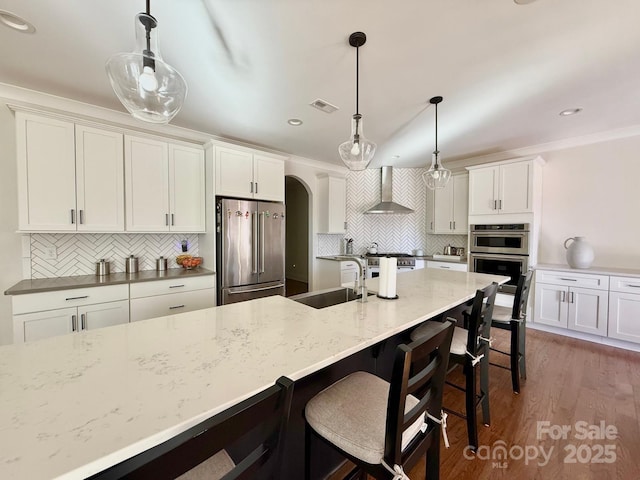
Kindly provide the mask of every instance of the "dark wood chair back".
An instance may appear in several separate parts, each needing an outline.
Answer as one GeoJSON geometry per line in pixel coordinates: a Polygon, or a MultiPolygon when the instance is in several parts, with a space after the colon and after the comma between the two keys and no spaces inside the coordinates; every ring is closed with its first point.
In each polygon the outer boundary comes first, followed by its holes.
{"type": "Polygon", "coordinates": [[[282,445],[290,410],[294,383],[286,377],[280,377],[272,387],[206,420],[165,442],[102,472],[90,478],[111,479],[119,478],[134,479],[174,479],[193,468],[238,440],[242,443],[242,452],[249,452],[240,460],[234,458],[236,464],[235,468],[224,476],[221,480],[280,479],[279,471],[282,460],[282,445]]]}
{"type": "Polygon", "coordinates": [[[385,451],[384,458],[387,465],[413,465],[427,450],[434,441],[439,452],[440,424],[427,419],[427,431],[418,434],[402,453],[401,449],[402,433],[425,412],[439,419],[441,414],[443,391],[454,327],[451,322],[445,322],[432,336],[421,338],[407,345],[403,344],[397,347],[390,386],[386,425],[385,451]],[[418,404],[409,411],[405,413],[407,395],[413,395],[419,400],[418,404]]]}
{"type": "Polygon", "coordinates": [[[472,304],[471,311],[468,320],[467,351],[475,357],[483,353],[487,350],[489,345],[490,331],[496,294],[498,289],[498,284],[494,282],[486,288],[477,291],[472,304]]]}
{"type": "Polygon", "coordinates": [[[533,270],[530,270],[523,274],[519,278],[517,288],[514,297],[514,302],[512,312],[512,319],[520,320],[526,313],[533,274],[533,270]]]}

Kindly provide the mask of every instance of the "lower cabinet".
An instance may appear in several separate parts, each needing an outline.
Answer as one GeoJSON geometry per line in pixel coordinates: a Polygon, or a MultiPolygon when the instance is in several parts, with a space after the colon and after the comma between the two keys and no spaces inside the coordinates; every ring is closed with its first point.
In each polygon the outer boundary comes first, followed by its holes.
{"type": "Polygon", "coordinates": [[[567,272],[538,270],[536,274],[535,295],[534,322],[602,336],[607,336],[609,284],[609,276],[567,272]]]}
{"type": "Polygon", "coordinates": [[[426,263],[426,268],[430,268],[439,269],[459,271],[466,272],[468,271],[468,267],[466,263],[459,263],[439,261],[434,261],[428,260],[426,263]]]}
{"type": "Polygon", "coordinates": [[[640,278],[624,277],[616,277],[612,276],[609,299],[609,314],[608,337],[638,343],[640,343],[640,278]]]}
{"type": "Polygon", "coordinates": [[[130,305],[131,321],[137,321],[192,311],[216,306],[215,293],[215,277],[211,275],[188,278],[182,278],[130,284],[130,305]]]}
{"type": "Polygon", "coordinates": [[[76,289],[13,296],[13,311],[14,343],[39,340],[59,335],[115,325],[129,322],[129,312],[128,285],[115,285],[111,286],[76,289]]]}

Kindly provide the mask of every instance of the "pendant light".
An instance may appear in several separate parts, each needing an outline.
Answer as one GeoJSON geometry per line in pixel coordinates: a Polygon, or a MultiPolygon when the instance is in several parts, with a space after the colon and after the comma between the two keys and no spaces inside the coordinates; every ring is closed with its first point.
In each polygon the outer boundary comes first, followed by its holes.
{"type": "Polygon", "coordinates": [[[146,13],[138,13],[135,18],[136,44],[136,51],[129,53],[120,53],[112,55],[106,63],[106,70],[113,89],[123,105],[135,118],[147,122],[161,124],[166,124],[176,115],[182,106],[187,92],[187,85],[179,72],[162,60],[158,45],[157,30],[157,21],[150,13],[150,0],[146,0],[146,13]]]}
{"type": "Polygon", "coordinates": [[[363,134],[363,123],[362,116],[359,112],[359,48],[366,43],[366,35],[362,32],[355,32],[350,35],[349,40],[349,44],[356,49],[356,112],[352,118],[351,138],[340,145],[338,150],[341,158],[347,167],[351,170],[363,170],[367,167],[374,155],[376,147],[376,144],[366,139],[363,134]]]}
{"type": "Polygon", "coordinates": [[[438,105],[444,98],[440,96],[437,96],[430,99],[431,104],[435,105],[435,149],[432,155],[432,161],[431,166],[428,171],[423,173],[423,180],[427,187],[433,190],[444,188],[447,184],[451,176],[451,171],[442,166],[440,160],[440,153],[438,149],[438,120],[437,111],[438,105]]]}

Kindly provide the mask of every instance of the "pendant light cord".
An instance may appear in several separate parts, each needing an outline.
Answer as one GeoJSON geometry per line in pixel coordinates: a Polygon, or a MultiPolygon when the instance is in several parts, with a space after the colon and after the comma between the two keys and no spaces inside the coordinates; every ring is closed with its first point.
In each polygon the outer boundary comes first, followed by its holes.
{"type": "Polygon", "coordinates": [[[359,47],[356,47],[356,114],[359,114],[359,47]]]}
{"type": "Polygon", "coordinates": [[[150,0],[146,0],[146,14],[150,16],[151,15],[150,12],[150,0]]]}
{"type": "Polygon", "coordinates": [[[436,155],[438,152],[438,105],[436,102],[435,107],[435,149],[436,155]]]}

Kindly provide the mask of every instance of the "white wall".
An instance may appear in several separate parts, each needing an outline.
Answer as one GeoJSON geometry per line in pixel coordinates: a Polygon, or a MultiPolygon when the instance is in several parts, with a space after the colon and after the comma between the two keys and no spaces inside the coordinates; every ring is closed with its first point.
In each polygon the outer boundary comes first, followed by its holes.
{"type": "Polygon", "coordinates": [[[540,245],[538,261],[542,263],[555,263],[566,264],[565,251],[563,245],[565,238],[584,235],[595,250],[594,266],[629,268],[640,268],[640,136],[636,136],[541,154],[546,161],[543,170],[543,206],[540,245]]]}
{"type": "Polygon", "coordinates": [[[21,235],[16,233],[18,226],[17,195],[16,147],[15,134],[15,123],[13,113],[3,104],[0,108],[0,267],[0,344],[7,344],[12,342],[12,322],[11,297],[3,295],[4,291],[22,279],[21,240],[21,235]]]}

